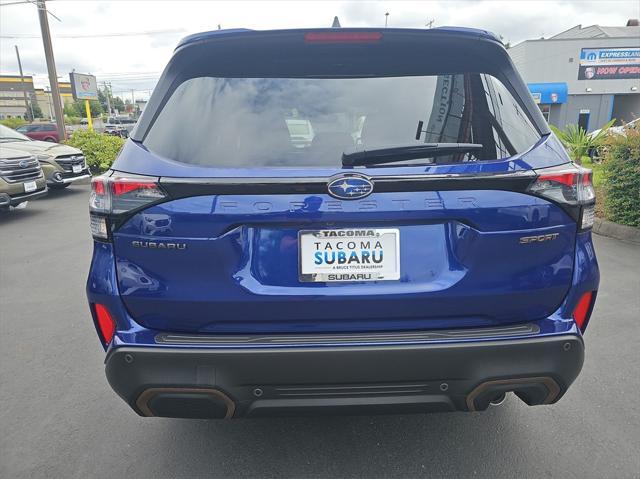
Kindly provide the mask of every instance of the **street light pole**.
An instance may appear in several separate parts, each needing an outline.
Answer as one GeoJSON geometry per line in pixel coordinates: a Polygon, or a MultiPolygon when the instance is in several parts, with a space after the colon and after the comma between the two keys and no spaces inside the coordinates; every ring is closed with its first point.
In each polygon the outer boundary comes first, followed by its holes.
{"type": "Polygon", "coordinates": [[[387,28],[388,24],[388,20],[389,12],[386,12],[385,15],[385,28],[387,28]]]}
{"type": "Polygon", "coordinates": [[[66,139],[66,135],[61,97],[58,82],[49,27],[45,0],[37,0],[36,4],[38,9],[39,20],[44,47],[50,85],[54,111],[58,133],[60,139],[66,139]]]}
{"type": "Polygon", "coordinates": [[[18,46],[15,45],[17,59],[21,81],[24,99],[26,111],[25,110],[25,115],[31,114],[31,121],[35,120],[34,113],[32,104],[30,105],[27,98],[27,94],[24,80],[23,71],[20,58],[18,46]]]}

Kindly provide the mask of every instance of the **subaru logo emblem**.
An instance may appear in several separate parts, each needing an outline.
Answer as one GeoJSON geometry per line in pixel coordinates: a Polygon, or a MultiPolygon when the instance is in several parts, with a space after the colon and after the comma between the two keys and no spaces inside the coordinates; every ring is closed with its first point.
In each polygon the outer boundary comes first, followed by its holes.
{"type": "Polygon", "coordinates": [[[26,168],[29,164],[28,160],[21,160],[18,164],[19,167],[22,168],[26,168]]]}
{"type": "Polygon", "coordinates": [[[365,197],[372,193],[373,189],[373,183],[364,176],[355,174],[343,174],[331,180],[328,184],[328,191],[330,195],[336,198],[345,200],[354,199],[360,199],[365,197]]]}

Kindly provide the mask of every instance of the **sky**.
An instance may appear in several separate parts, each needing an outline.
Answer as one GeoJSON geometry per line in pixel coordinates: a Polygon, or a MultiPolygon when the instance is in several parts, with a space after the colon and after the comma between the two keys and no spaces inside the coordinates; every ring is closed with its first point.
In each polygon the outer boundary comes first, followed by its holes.
{"type": "MultiPolygon", "coordinates": [[[[548,37],[577,25],[624,26],[629,18],[640,18],[640,4],[639,0],[561,1],[540,0],[408,1],[205,1],[131,0],[109,1],[75,0],[47,0],[47,8],[57,19],[50,15],[49,20],[58,76],[65,82],[72,70],[97,75],[98,82],[109,81],[115,95],[130,98],[132,88],[136,99],[147,97],[180,38],[192,33],[223,28],[249,28],[254,29],[330,27],[334,16],[338,16],[343,27],[384,27],[387,12],[390,27],[424,28],[433,20],[433,26],[455,25],[486,29],[500,35],[513,45],[528,39],[548,37]]],[[[37,87],[49,85],[36,7],[28,0],[0,0],[0,74],[18,74],[14,45],[18,45],[25,75],[33,75],[37,87]]]]}

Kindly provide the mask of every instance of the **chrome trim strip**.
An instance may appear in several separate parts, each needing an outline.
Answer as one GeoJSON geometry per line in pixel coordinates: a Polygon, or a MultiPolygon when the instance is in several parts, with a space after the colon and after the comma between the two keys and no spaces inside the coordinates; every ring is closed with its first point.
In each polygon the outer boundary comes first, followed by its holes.
{"type": "Polygon", "coordinates": [[[64,178],[62,181],[62,183],[71,183],[78,180],[89,178],[91,178],[91,174],[87,174],[79,176],[70,178],[64,178]]]}
{"type": "Polygon", "coordinates": [[[166,333],[158,333],[154,340],[158,344],[229,346],[262,346],[295,345],[299,346],[325,344],[342,344],[347,345],[361,343],[404,343],[429,342],[447,340],[472,340],[491,339],[509,337],[524,337],[538,334],[540,330],[536,324],[530,323],[494,327],[452,329],[448,330],[406,331],[367,333],[346,333],[340,334],[334,333],[301,335],[297,334],[264,335],[221,335],[166,333]]]}

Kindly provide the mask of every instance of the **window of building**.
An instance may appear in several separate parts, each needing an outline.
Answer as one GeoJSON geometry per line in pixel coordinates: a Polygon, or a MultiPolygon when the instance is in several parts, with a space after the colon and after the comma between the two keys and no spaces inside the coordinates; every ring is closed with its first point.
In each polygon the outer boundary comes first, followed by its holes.
{"type": "Polygon", "coordinates": [[[549,122],[550,114],[550,110],[551,106],[548,104],[538,104],[539,108],[542,113],[543,116],[547,122],[548,124],[549,122]]]}

